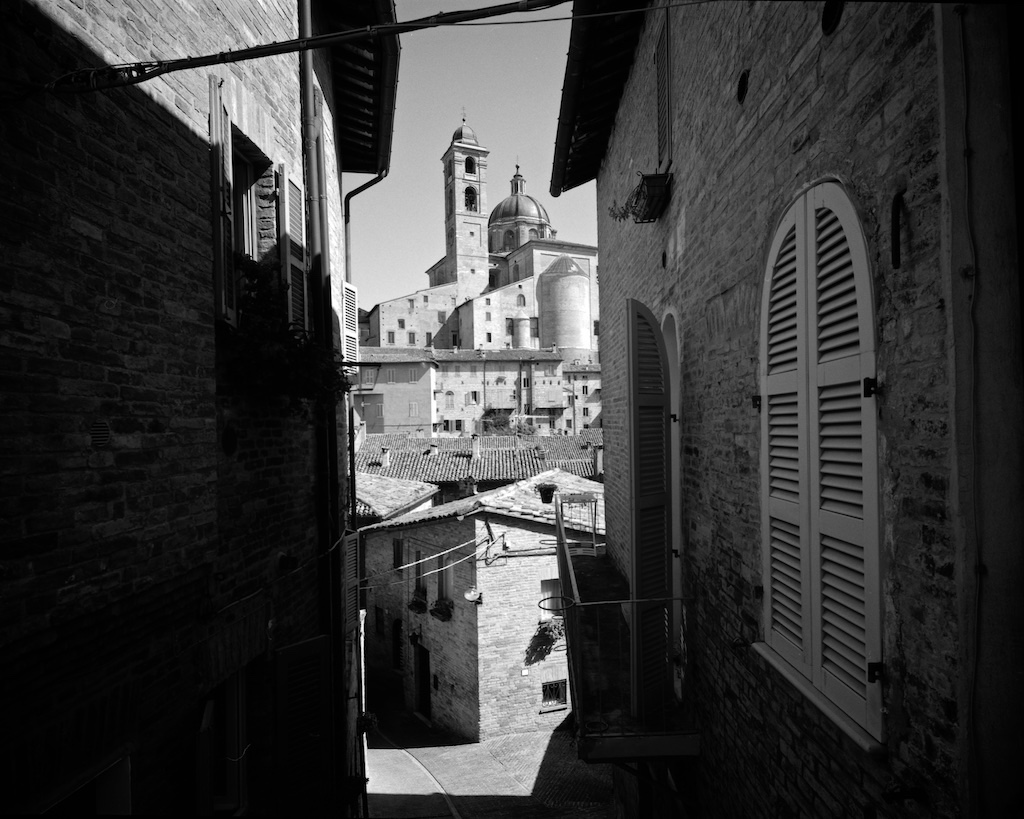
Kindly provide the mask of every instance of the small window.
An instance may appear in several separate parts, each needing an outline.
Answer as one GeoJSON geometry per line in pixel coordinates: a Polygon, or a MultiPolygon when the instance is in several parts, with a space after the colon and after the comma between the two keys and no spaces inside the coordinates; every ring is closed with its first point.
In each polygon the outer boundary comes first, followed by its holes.
{"type": "Polygon", "coordinates": [[[492,340],[492,335],[489,331],[487,334],[486,332],[486,342],[491,344],[492,340]]]}
{"type": "Polygon", "coordinates": [[[587,395],[589,390],[589,388],[587,385],[583,385],[582,388],[582,393],[583,395],[587,395]]]}
{"type": "Polygon", "coordinates": [[[528,377],[523,377],[521,381],[521,386],[524,388],[529,388],[530,386],[530,378],[528,377]]]}
{"type": "Polygon", "coordinates": [[[532,338],[539,338],[539,319],[533,316],[530,320],[530,332],[532,338]]]}
{"type": "Polygon", "coordinates": [[[404,319],[398,319],[398,329],[405,329],[406,324],[404,319]]]}
{"type": "Polygon", "coordinates": [[[453,174],[453,160],[449,159],[446,164],[446,176],[450,178],[453,174]]]}
{"type": "Polygon", "coordinates": [[[452,345],[455,349],[459,347],[459,334],[456,332],[452,332],[452,345]]]}
{"type": "Polygon", "coordinates": [[[476,174],[476,163],[473,157],[466,157],[465,162],[465,174],[476,174]]]}
{"type": "Polygon", "coordinates": [[[567,705],[567,681],[564,679],[556,681],[548,682],[542,684],[542,707],[547,708],[554,708],[567,705]]]}
{"type": "Polygon", "coordinates": [[[425,342],[427,346],[431,346],[433,342],[433,335],[431,331],[426,331],[425,336],[425,342]]]}
{"type": "Polygon", "coordinates": [[[455,431],[459,432],[463,431],[463,420],[454,420],[454,427],[455,431]]]}
{"type": "Polygon", "coordinates": [[[416,332],[408,332],[408,344],[411,346],[415,346],[416,342],[416,332]]]}
{"type": "Polygon", "coordinates": [[[590,413],[590,408],[588,407],[583,407],[582,413],[584,417],[589,417],[590,413]]]}
{"type": "Polygon", "coordinates": [[[445,395],[445,409],[454,409],[455,403],[455,399],[454,392],[448,391],[445,395]]]}
{"type": "Polygon", "coordinates": [[[396,382],[396,372],[394,368],[388,368],[386,372],[387,383],[391,384],[396,382]]]}
{"type": "Polygon", "coordinates": [[[503,243],[503,250],[510,250],[515,248],[514,234],[512,230],[507,230],[504,232],[503,243]]]}
{"type": "Polygon", "coordinates": [[[512,318],[505,318],[505,334],[510,336],[513,335],[514,329],[514,323],[512,318]]]}
{"type": "Polygon", "coordinates": [[[400,538],[396,538],[392,540],[393,550],[393,568],[398,569],[400,572],[404,562],[404,541],[400,538]]]}
{"type": "Polygon", "coordinates": [[[395,331],[387,331],[387,344],[395,344],[395,331]]]}
{"type": "Polygon", "coordinates": [[[412,297],[408,301],[409,308],[411,309],[415,308],[415,301],[412,297]]]}
{"type": "Polygon", "coordinates": [[[599,334],[599,320],[594,320],[593,325],[593,335],[598,336],[599,334]]]}
{"type": "Polygon", "coordinates": [[[361,375],[361,380],[364,385],[373,385],[375,378],[375,372],[373,368],[362,368],[361,375]]]}
{"type": "Polygon", "coordinates": [[[443,324],[447,320],[447,315],[445,311],[439,310],[437,313],[437,318],[438,322],[443,324]]]}
{"type": "Polygon", "coordinates": [[[489,322],[492,320],[492,316],[491,312],[486,312],[485,315],[485,321],[489,322]]]}
{"type": "Polygon", "coordinates": [[[526,305],[526,299],[524,294],[517,294],[517,306],[522,307],[526,305]]]}
{"type": "Polygon", "coordinates": [[[465,190],[465,210],[472,212],[476,212],[477,208],[477,191],[472,187],[467,187],[465,190]]]}
{"type": "Polygon", "coordinates": [[[418,402],[409,402],[409,417],[419,417],[418,402]]]}
{"type": "Polygon", "coordinates": [[[437,594],[438,600],[449,601],[452,599],[452,592],[453,584],[452,580],[453,568],[449,563],[449,559],[446,555],[438,558],[438,566],[439,570],[437,575],[438,579],[437,594]]]}
{"type": "Polygon", "coordinates": [[[486,298],[485,300],[485,304],[486,306],[490,306],[491,304],[491,300],[490,298],[486,298]]]}
{"type": "Polygon", "coordinates": [[[520,266],[518,262],[513,265],[513,281],[518,281],[520,277],[520,266]]]}
{"type": "Polygon", "coordinates": [[[384,408],[382,403],[375,404],[375,414],[377,418],[382,418],[384,414],[384,408]]]}
{"type": "Polygon", "coordinates": [[[408,380],[410,383],[414,383],[418,381],[419,376],[419,372],[416,368],[410,367],[407,372],[408,376],[408,380]]]}
{"type": "Polygon", "coordinates": [[[428,304],[429,302],[429,297],[428,295],[424,295],[423,298],[423,302],[424,304],[428,304]]]}
{"type": "Polygon", "coordinates": [[[456,374],[461,374],[461,365],[459,364],[454,364],[453,367],[453,373],[456,374]]]}
{"type": "Polygon", "coordinates": [[[422,553],[419,549],[414,552],[414,595],[419,598],[426,598],[426,589],[424,581],[423,565],[422,560],[422,553]]]}

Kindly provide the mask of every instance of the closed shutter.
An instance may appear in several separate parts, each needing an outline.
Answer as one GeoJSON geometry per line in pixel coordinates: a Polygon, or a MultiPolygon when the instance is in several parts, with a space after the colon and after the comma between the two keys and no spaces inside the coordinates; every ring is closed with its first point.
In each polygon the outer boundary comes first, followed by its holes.
{"type": "Polygon", "coordinates": [[[303,330],[309,329],[305,238],[306,228],[304,195],[301,179],[287,173],[286,165],[281,164],[278,171],[278,188],[277,192],[279,248],[282,281],[287,287],[287,315],[289,326],[303,330]]]}
{"type": "Polygon", "coordinates": [[[344,593],[345,597],[344,614],[345,619],[344,627],[345,633],[352,633],[358,630],[360,618],[359,583],[360,574],[359,567],[359,536],[355,532],[345,536],[343,543],[344,575],[344,593]]]}
{"type": "Polygon", "coordinates": [[[868,681],[868,663],[881,662],[881,627],[876,416],[873,397],[865,397],[865,379],[875,377],[873,306],[866,248],[855,211],[840,186],[828,182],[805,193],[786,215],[771,249],[762,306],[762,490],[765,594],[764,615],[766,642],[812,682],[828,699],[878,739],[882,739],[881,683],[868,681]]]}
{"type": "Polygon", "coordinates": [[[276,654],[277,673],[276,702],[277,719],[275,780],[278,787],[278,812],[293,815],[327,815],[332,773],[332,731],[333,719],[331,709],[330,648],[329,639],[325,634],[284,648],[276,654]]]}
{"type": "Polygon", "coordinates": [[[763,517],[766,641],[804,674],[811,675],[811,614],[809,594],[808,521],[809,498],[806,483],[806,445],[807,391],[804,377],[806,354],[805,262],[803,256],[803,225],[794,208],[781,225],[771,251],[772,264],[763,297],[762,320],[762,366],[764,397],[761,416],[762,448],[762,504],[766,513],[763,517]]]}
{"type": "Polygon", "coordinates": [[[816,685],[845,712],[874,733],[880,732],[880,685],[867,680],[867,663],[881,660],[878,558],[876,416],[873,397],[864,397],[864,378],[875,378],[874,336],[867,255],[854,211],[838,186],[828,183],[810,191],[806,216],[814,234],[808,236],[809,286],[814,324],[810,337],[812,367],[809,374],[817,405],[810,422],[812,519],[812,569],[821,582],[815,585],[813,604],[816,613],[815,658],[816,685]]]}
{"type": "Polygon", "coordinates": [[[237,284],[234,271],[234,217],[233,212],[231,119],[222,94],[221,79],[212,75],[209,80],[210,102],[211,173],[212,208],[214,241],[213,246],[215,310],[216,317],[233,325],[237,323],[237,284]]]}
{"type": "MultiPolygon", "coordinates": [[[[357,287],[345,281],[343,297],[344,301],[343,308],[343,330],[342,349],[344,360],[348,362],[359,362],[358,294],[357,287]]],[[[354,377],[359,368],[352,366],[344,370],[350,377],[354,377]]]]}
{"type": "Polygon", "coordinates": [[[634,605],[635,639],[633,661],[635,688],[634,707],[639,718],[650,725],[662,714],[668,690],[668,606],[670,569],[669,516],[668,392],[665,368],[667,359],[659,327],[652,313],[639,302],[629,300],[627,304],[630,348],[633,515],[633,598],[640,601],[634,605]]]}

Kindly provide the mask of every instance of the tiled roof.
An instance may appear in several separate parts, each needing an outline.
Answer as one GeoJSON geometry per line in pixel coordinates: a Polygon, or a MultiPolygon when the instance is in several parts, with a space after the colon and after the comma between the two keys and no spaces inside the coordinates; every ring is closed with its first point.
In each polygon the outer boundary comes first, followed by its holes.
{"type": "Polygon", "coordinates": [[[374,517],[386,519],[396,513],[427,500],[439,491],[436,485],[419,481],[387,477],[366,473],[357,473],[355,481],[357,502],[357,514],[362,517],[374,517]]]}
{"type": "Polygon", "coordinates": [[[357,472],[436,483],[452,483],[471,477],[478,481],[513,481],[525,479],[556,467],[577,476],[591,478],[594,474],[594,446],[602,442],[602,431],[598,429],[571,436],[484,436],[479,439],[480,456],[472,458],[472,438],[420,438],[398,433],[368,435],[356,456],[357,472]],[[383,467],[383,448],[388,448],[388,468],[383,467]]]}
{"type": "MultiPolygon", "coordinates": [[[[588,480],[558,469],[550,469],[515,483],[424,510],[409,513],[367,528],[372,529],[385,529],[434,520],[480,513],[485,512],[551,524],[555,524],[555,503],[542,503],[537,489],[538,485],[545,483],[555,483],[556,492],[573,493],[593,493],[597,496],[596,517],[593,522],[599,535],[604,535],[604,513],[603,484],[588,480]]],[[[589,527],[592,522],[588,519],[582,522],[589,527]]]]}
{"type": "Polygon", "coordinates": [[[493,361],[562,361],[562,356],[558,351],[533,349],[518,349],[461,350],[437,349],[433,350],[435,360],[439,362],[452,362],[488,360],[493,361]]]}
{"type": "Polygon", "coordinates": [[[410,361],[423,362],[434,362],[432,351],[428,348],[406,347],[387,347],[359,346],[360,361],[364,363],[397,363],[410,361]]]}

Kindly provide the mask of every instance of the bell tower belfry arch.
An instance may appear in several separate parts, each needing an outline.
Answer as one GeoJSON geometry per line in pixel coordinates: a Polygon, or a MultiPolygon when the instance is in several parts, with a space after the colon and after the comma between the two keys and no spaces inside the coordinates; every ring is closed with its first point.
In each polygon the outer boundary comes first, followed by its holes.
{"type": "Polygon", "coordinates": [[[489,263],[487,229],[487,207],[486,184],[488,150],[480,145],[474,132],[463,120],[462,125],[454,132],[452,141],[442,158],[444,181],[445,213],[445,280],[458,282],[457,299],[459,303],[478,295],[487,287],[489,263]]]}

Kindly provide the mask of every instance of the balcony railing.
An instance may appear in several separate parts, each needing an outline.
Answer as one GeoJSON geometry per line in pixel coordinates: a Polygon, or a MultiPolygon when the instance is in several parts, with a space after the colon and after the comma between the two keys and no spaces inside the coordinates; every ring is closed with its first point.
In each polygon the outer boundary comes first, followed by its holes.
{"type": "Polygon", "coordinates": [[[630,600],[628,584],[601,548],[581,548],[598,540],[586,531],[586,497],[558,495],[555,500],[559,573],[562,587],[561,611],[565,624],[571,690],[579,756],[586,761],[620,761],[659,757],[693,756],[699,752],[699,736],[684,704],[674,694],[672,677],[674,665],[669,638],[673,607],[684,605],[679,598],[630,600]]]}

